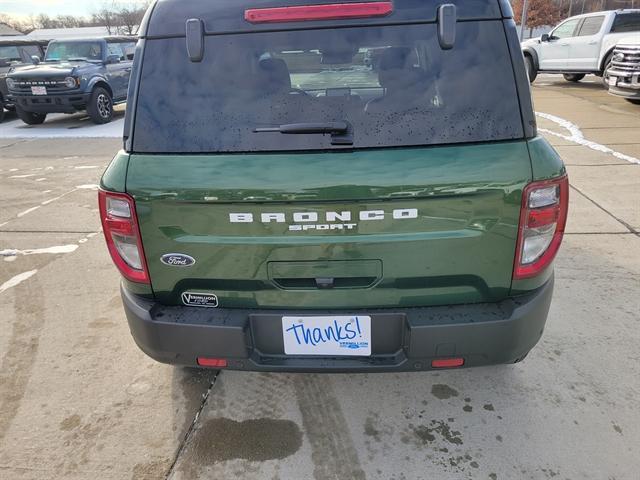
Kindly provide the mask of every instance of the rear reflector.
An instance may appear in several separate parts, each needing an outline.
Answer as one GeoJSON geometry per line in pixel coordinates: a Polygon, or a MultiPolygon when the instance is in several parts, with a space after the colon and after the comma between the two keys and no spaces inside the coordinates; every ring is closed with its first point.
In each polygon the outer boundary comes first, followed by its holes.
{"type": "Polygon", "coordinates": [[[112,260],[125,278],[131,281],[141,283],[150,283],[136,215],[134,200],[128,194],[116,193],[99,190],[99,206],[104,235],[112,260]]]}
{"type": "Polygon", "coordinates": [[[464,358],[445,358],[443,359],[438,359],[432,360],[431,364],[432,368],[451,368],[460,367],[464,365],[464,358]]]}
{"type": "Polygon", "coordinates": [[[227,367],[227,359],[214,358],[198,357],[197,360],[198,365],[208,367],[215,367],[220,368],[227,367]]]}
{"type": "Polygon", "coordinates": [[[392,2],[363,2],[361,3],[349,3],[282,7],[249,9],[245,10],[244,17],[246,21],[256,24],[261,23],[272,23],[338,19],[361,18],[385,16],[389,14],[393,11],[393,6],[392,2]]]}
{"type": "Polygon", "coordinates": [[[564,232],[567,217],[568,203],[568,179],[566,175],[555,179],[531,183],[524,188],[522,203],[513,278],[518,279],[530,278],[539,274],[553,261],[560,247],[564,232]]]}

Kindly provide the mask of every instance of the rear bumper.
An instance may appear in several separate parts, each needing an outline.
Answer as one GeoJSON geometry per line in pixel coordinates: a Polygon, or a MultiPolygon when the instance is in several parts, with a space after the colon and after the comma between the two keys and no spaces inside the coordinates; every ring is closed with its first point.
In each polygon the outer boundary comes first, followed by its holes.
{"type": "Polygon", "coordinates": [[[39,113],[72,113],[85,109],[90,97],[89,93],[78,92],[70,94],[38,96],[30,95],[23,95],[11,93],[8,100],[25,111],[39,113]]]}
{"type": "Polygon", "coordinates": [[[535,345],[542,335],[552,297],[553,277],[541,288],[529,294],[495,303],[416,308],[376,309],[360,312],[356,310],[339,312],[224,309],[211,309],[192,307],[167,307],[139,298],[121,286],[122,297],[131,332],[138,346],[149,356],[160,362],[195,366],[197,357],[225,358],[229,369],[257,371],[323,372],[417,371],[431,369],[431,359],[447,357],[464,357],[466,367],[517,362],[524,357],[535,345]],[[372,317],[372,357],[293,357],[284,355],[280,318],[284,313],[309,315],[334,314],[366,314],[372,317]]]}

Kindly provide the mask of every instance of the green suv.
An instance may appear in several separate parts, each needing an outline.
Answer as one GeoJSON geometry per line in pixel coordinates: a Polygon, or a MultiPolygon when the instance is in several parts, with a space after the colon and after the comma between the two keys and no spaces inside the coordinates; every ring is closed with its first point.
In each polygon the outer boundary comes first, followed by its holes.
{"type": "Polygon", "coordinates": [[[143,351],[160,362],[206,367],[266,371],[411,371],[519,362],[541,338],[553,291],[553,262],[563,237],[568,203],[568,183],[563,161],[537,132],[527,76],[508,0],[460,0],[446,5],[434,0],[357,1],[243,0],[232,2],[201,0],[158,0],[150,7],[142,26],[131,78],[123,148],[104,173],[99,194],[100,212],[108,249],[122,276],[121,293],[132,336],[143,351]]]}

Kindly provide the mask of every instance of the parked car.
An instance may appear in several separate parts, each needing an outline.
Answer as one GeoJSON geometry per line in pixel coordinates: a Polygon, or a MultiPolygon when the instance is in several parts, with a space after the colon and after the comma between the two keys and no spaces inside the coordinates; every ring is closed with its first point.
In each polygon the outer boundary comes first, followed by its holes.
{"type": "Polygon", "coordinates": [[[526,40],[521,44],[530,81],[534,81],[538,73],[561,73],[567,81],[578,82],[588,74],[594,74],[602,77],[604,85],[608,88],[606,72],[611,62],[614,48],[618,41],[632,32],[640,32],[640,9],[631,9],[627,10],[603,11],[568,18],[553,29],[549,34],[545,34],[538,38],[526,40]]]}
{"type": "Polygon", "coordinates": [[[21,64],[29,64],[33,63],[34,57],[38,59],[44,58],[44,49],[46,42],[23,39],[19,37],[13,38],[0,39],[0,123],[4,118],[5,114],[5,110],[14,111],[16,106],[7,98],[8,92],[6,81],[7,75],[10,69],[15,66],[21,64]]]}
{"type": "Polygon", "coordinates": [[[452,5],[436,0],[403,0],[334,4],[312,0],[238,0],[230,3],[205,0],[163,0],[156,2],[143,25],[133,69],[131,91],[136,100],[126,112],[123,147],[100,179],[99,206],[107,247],[122,276],[121,295],[131,331],[140,349],[161,362],[207,367],[270,371],[411,371],[519,362],[542,336],[553,292],[553,262],[564,234],[569,190],[564,163],[546,140],[538,136],[526,73],[509,2],[502,0],[461,0],[452,5]],[[369,49],[380,54],[375,71],[366,62],[369,49]]]}
{"type": "Polygon", "coordinates": [[[640,34],[634,36],[623,38],[618,44],[614,50],[612,61],[607,71],[607,75],[609,87],[609,93],[623,97],[628,101],[635,104],[640,104],[640,34]]]}
{"type": "Polygon", "coordinates": [[[13,67],[7,78],[10,99],[15,103],[18,116],[24,122],[31,125],[43,123],[50,112],[73,113],[86,110],[92,121],[98,124],[111,122],[114,105],[126,102],[128,86],[136,40],[132,37],[106,37],[66,40],[54,40],[49,43],[44,61],[34,65],[13,67]]]}

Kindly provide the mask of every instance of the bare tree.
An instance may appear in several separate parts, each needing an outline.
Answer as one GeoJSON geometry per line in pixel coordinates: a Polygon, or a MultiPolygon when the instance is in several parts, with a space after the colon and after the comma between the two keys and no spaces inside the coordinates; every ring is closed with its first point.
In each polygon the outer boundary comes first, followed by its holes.
{"type": "Polygon", "coordinates": [[[24,26],[22,22],[20,22],[17,18],[7,14],[0,13],[0,23],[3,23],[16,30],[22,32],[24,31],[24,26]]]}
{"type": "Polygon", "coordinates": [[[120,22],[122,28],[125,34],[132,35],[136,34],[146,10],[146,7],[135,6],[135,7],[130,6],[128,7],[125,6],[120,8],[117,13],[117,16],[120,22]]]}
{"type": "Polygon", "coordinates": [[[47,29],[56,28],[57,28],[57,24],[56,24],[55,20],[48,15],[43,13],[40,13],[36,18],[36,22],[39,28],[47,29]]]}
{"type": "Polygon", "coordinates": [[[112,10],[106,8],[102,8],[101,10],[97,12],[92,15],[92,22],[96,25],[102,26],[106,27],[108,34],[114,34],[117,26],[116,13],[112,10]]]}
{"type": "Polygon", "coordinates": [[[115,0],[105,0],[100,10],[92,15],[92,23],[106,27],[109,34],[122,33],[132,35],[136,33],[148,6],[150,2],[147,0],[143,2],[134,2],[132,1],[126,2],[115,0]]]}
{"type": "MultiPolygon", "coordinates": [[[[528,5],[527,25],[522,25],[522,30],[527,26],[530,30],[530,35],[534,28],[543,26],[554,25],[563,17],[558,4],[552,0],[529,0],[528,5]]],[[[515,18],[520,19],[522,15],[523,1],[521,0],[516,0],[513,2],[514,16],[515,18]]]]}

